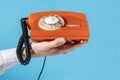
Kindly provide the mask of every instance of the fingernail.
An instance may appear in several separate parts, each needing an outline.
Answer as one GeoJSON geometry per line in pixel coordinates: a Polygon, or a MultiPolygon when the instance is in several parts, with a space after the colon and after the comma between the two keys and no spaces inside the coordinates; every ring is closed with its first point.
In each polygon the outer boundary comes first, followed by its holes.
{"type": "Polygon", "coordinates": [[[83,44],[86,42],[83,40],[81,40],[80,43],[83,44]]]}

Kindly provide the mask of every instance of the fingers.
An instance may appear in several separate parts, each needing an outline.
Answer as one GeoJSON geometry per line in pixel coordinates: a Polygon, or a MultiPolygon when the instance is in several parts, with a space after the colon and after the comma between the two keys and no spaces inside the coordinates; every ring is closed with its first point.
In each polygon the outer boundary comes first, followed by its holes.
{"type": "Polygon", "coordinates": [[[67,41],[63,38],[58,38],[52,41],[48,42],[47,43],[47,48],[50,48],[48,49],[59,47],[65,44],[66,42],[67,41]]]}
{"type": "Polygon", "coordinates": [[[79,43],[75,44],[68,44],[59,48],[57,51],[59,52],[57,53],[64,53],[65,54],[78,48],[79,48],[87,43],[87,42],[83,44],[79,43]]]}

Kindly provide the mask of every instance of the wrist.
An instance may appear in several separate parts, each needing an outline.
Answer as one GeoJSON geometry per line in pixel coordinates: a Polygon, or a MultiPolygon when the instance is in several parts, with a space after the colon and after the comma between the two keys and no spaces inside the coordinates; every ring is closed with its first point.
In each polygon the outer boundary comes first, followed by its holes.
{"type": "MultiPolygon", "coordinates": [[[[22,51],[22,55],[25,60],[26,57],[26,48],[24,47],[22,51]]],[[[31,48],[30,50],[31,58],[35,58],[36,57],[35,53],[31,48]]]]}

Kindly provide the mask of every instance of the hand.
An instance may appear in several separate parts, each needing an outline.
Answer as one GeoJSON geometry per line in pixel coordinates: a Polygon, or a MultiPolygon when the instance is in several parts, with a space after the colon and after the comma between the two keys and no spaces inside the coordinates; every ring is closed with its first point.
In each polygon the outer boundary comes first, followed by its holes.
{"type": "MultiPolygon", "coordinates": [[[[38,42],[32,42],[31,46],[32,50],[31,48],[32,57],[36,57],[49,56],[60,54],[65,54],[82,46],[83,45],[85,44],[81,43],[77,43],[73,44],[75,43],[71,44],[73,43],[69,43],[63,38],[58,38],[52,41],[48,41],[38,42]]],[[[84,43],[86,43],[85,41],[84,43]]]]}

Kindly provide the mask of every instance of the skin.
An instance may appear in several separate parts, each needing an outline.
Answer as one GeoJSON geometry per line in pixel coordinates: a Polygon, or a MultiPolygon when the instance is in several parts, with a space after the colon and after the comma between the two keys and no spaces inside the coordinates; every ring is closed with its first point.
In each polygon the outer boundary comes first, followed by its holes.
{"type": "Polygon", "coordinates": [[[32,58],[46,56],[51,56],[61,54],[67,54],[69,52],[81,47],[82,46],[88,42],[84,42],[84,44],[82,43],[68,43],[67,40],[66,40],[63,38],[58,38],[52,41],[49,41],[35,42],[36,41],[32,42],[31,47],[32,58]]]}

